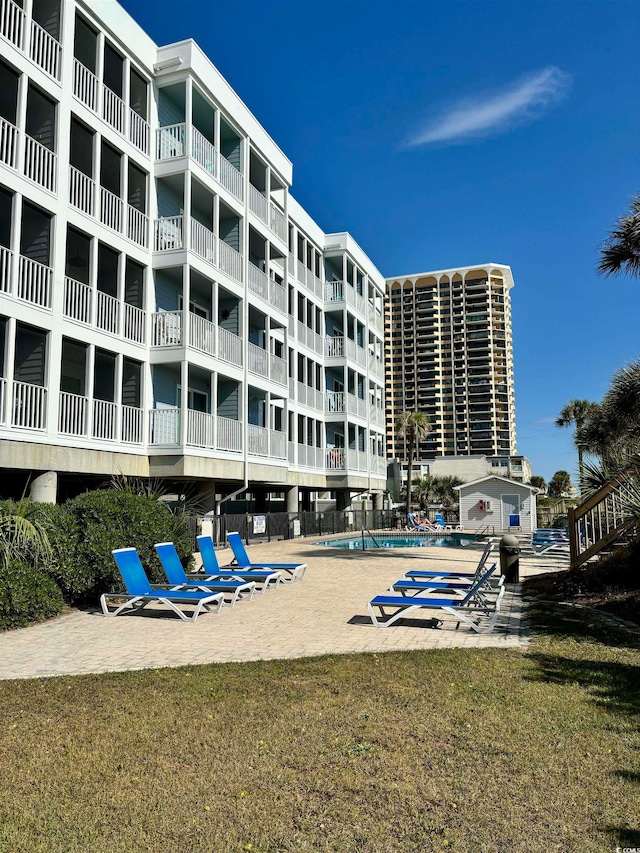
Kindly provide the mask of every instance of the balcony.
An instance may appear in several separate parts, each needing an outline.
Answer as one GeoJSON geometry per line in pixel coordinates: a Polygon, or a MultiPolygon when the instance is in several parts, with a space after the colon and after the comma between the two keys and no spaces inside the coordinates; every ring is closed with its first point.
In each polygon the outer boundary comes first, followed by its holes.
{"type": "Polygon", "coordinates": [[[154,246],[153,251],[158,252],[171,251],[183,249],[183,215],[168,217],[163,217],[155,220],[154,225],[154,246]]]}
{"type": "Polygon", "coordinates": [[[11,285],[11,277],[13,254],[9,249],[3,246],[0,246],[0,293],[9,293],[11,285]]]}
{"type": "Polygon", "coordinates": [[[241,283],[243,281],[242,268],[242,255],[232,247],[220,239],[218,247],[219,251],[219,260],[218,264],[219,268],[233,279],[241,283]]]}
{"type": "Polygon", "coordinates": [[[21,51],[28,54],[29,58],[47,74],[55,80],[60,82],[62,49],[60,43],[32,19],[29,28],[24,10],[12,0],[0,0],[0,34],[21,51]]]}
{"type": "Polygon", "coordinates": [[[142,409],[126,406],[119,406],[112,402],[100,400],[92,400],[86,397],[60,391],[58,431],[60,435],[83,437],[132,444],[143,444],[144,413],[142,409]]]}
{"type": "Polygon", "coordinates": [[[47,388],[37,385],[14,381],[12,387],[11,426],[22,429],[44,431],[46,427],[47,388]]]}
{"type": "Polygon", "coordinates": [[[18,148],[19,132],[16,126],[0,117],[0,161],[13,170],[17,170],[18,166],[18,148]]]}
{"type": "Polygon", "coordinates": [[[192,251],[200,257],[212,264],[216,265],[216,246],[217,240],[215,234],[195,219],[191,218],[190,223],[190,247],[192,251]]]}
{"type": "Polygon", "coordinates": [[[96,186],[95,181],[91,178],[72,166],[69,166],[69,201],[72,206],[83,212],[91,216],[95,216],[95,208],[96,186]]]}
{"type": "MultiPolygon", "coordinates": [[[[185,445],[227,452],[242,452],[242,422],[188,409],[185,445]]],[[[149,445],[154,446],[166,446],[174,448],[181,445],[180,408],[168,408],[166,409],[154,409],[149,412],[149,445]]]]}
{"type": "Polygon", "coordinates": [[[269,201],[257,188],[250,184],[249,187],[249,208],[252,213],[265,224],[269,225],[269,201]]]}
{"type": "Polygon", "coordinates": [[[57,193],[57,157],[55,153],[29,136],[25,134],[25,151],[24,172],[26,177],[52,193],[57,193]]]}
{"type": "Polygon", "coordinates": [[[53,275],[53,270],[49,267],[27,257],[19,256],[18,289],[17,298],[32,305],[51,310],[51,294],[53,275]]]}

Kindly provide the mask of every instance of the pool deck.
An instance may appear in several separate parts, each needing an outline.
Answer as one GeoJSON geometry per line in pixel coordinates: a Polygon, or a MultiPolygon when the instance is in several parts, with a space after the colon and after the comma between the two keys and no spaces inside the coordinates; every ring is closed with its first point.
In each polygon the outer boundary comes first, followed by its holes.
{"type": "MultiPolygon", "coordinates": [[[[367,601],[384,591],[410,568],[473,571],[482,551],[476,548],[385,549],[361,552],[327,548],[316,540],[302,539],[254,545],[248,550],[252,561],[305,562],[309,565],[305,578],[221,610],[219,614],[203,613],[195,623],[186,623],[153,605],[139,613],[105,619],[98,607],[93,611],[73,611],[44,623],[0,634],[0,679],[21,679],[234,661],[281,659],[332,654],[451,648],[525,648],[528,642],[527,624],[523,619],[520,586],[507,587],[497,627],[490,634],[480,635],[463,626],[456,630],[455,622],[447,621],[439,628],[427,627],[417,619],[412,626],[402,623],[385,629],[373,626],[367,613],[367,601]]],[[[520,560],[520,576],[559,568],[532,557],[520,560]]],[[[221,565],[231,561],[231,551],[219,553],[221,565]]]]}

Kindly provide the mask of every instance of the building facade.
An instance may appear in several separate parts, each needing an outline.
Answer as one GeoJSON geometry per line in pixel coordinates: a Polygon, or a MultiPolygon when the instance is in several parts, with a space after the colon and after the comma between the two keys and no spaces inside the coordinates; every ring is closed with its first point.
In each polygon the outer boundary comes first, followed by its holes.
{"type": "Polygon", "coordinates": [[[335,491],[344,505],[353,491],[381,494],[385,486],[383,277],[348,233],[326,234],[290,196],[293,166],[193,40],[159,48],[114,0],[92,3],[67,0],[0,1],[0,471],[19,482],[32,471],[49,497],[65,482],[71,491],[80,483],[117,474],[166,477],[176,482],[196,481],[220,498],[249,489],[263,501],[270,494],[287,492],[287,508],[297,510],[319,492],[335,491]]]}
{"type": "Polygon", "coordinates": [[[401,460],[406,458],[405,438],[397,432],[396,422],[400,412],[420,410],[428,416],[433,429],[418,448],[418,461],[443,456],[466,456],[509,457],[516,453],[516,438],[510,293],[514,281],[509,266],[492,263],[475,267],[463,267],[386,279],[385,316],[386,420],[389,457],[401,460]]]}

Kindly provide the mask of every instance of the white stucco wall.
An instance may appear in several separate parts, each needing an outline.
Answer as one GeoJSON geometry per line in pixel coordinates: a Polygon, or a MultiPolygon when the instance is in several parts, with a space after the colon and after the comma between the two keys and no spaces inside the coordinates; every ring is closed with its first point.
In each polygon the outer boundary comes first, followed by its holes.
{"type": "Polygon", "coordinates": [[[531,532],[537,527],[536,510],[536,499],[534,494],[527,488],[517,482],[507,482],[499,478],[491,478],[478,483],[471,483],[460,488],[460,522],[464,529],[479,529],[488,525],[493,525],[496,531],[508,529],[508,520],[506,511],[503,512],[503,495],[518,495],[520,506],[520,527],[522,532],[531,532]],[[479,501],[489,502],[489,509],[480,510],[479,501]]]}

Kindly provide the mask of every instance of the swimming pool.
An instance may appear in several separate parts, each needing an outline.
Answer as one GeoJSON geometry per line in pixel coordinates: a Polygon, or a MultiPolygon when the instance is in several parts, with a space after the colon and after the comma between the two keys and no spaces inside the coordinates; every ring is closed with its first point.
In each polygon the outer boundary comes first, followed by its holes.
{"type": "Polygon", "coordinates": [[[479,538],[474,534],[454,533],[444,535],[432,534],[418,536],[402,535],[376,534],[376,536],[359,534],[339,539],[331,539],[318,543],[324,546],[353,550],[374,550],[378,548],[436,547],[462,548],[478,542],[479,538]]]}

